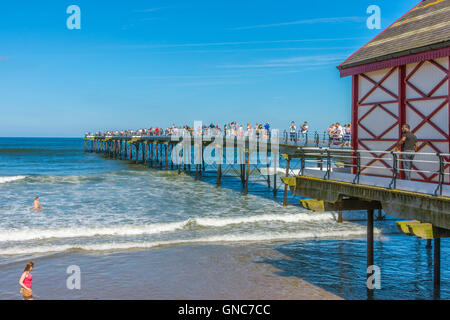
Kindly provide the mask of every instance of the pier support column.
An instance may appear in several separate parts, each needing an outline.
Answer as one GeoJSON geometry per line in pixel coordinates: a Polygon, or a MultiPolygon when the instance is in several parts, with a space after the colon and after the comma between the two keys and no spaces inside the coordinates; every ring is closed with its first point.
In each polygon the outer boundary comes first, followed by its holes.
{"type": "MultiPolygon", "coordinates": [[[[251,155],[250,150],[247,154],[248,157],[247,160],[246,176],[245,189],[244,194],[247,195],[248,193],[249,180],[250,172],[250,161],[251,155]]],[[[245,156],[245,153],[244,154],[245,156]]]]}
{"type": "Polygon", "coordinates": [[[271,183],[270,175],[269,168],[270,170],[269,157],[269,152],[270,151],[266,150],[266,162],[267,174],[267,178],[268,188],[270,191],[271,183]]]}
{"type": "Polygon", "coordinates": [[[154,146],[153,141],[150,145],[149,143],[149,147],[150,161],[150,167],[153,167],[154,158],[153,155],[153,151],[154,149],[153,144],[154,146]]]}
{"type": "Polygon", "coordinates": [[[156,168],[154,169],[158,168],[158,145],[159,144],[155,143],[155,162],[153,166],[156,168]]]}
{"type": "Polygon", "coordinates": [[[198,147],[200,146],[197,146],[197,150],[196,148],[197,153],[195,159],[196,173],[195,177],[195,181],[197,181],[199,177],[201,168],[200,169],[199,159],[200,153],[200,149],[198,147]]]}
{"type": "Polygon", "coordinates": [[[219,154],[218,158],[219,162],[218,164],[217,175],[216,186],[220,186],[221,182],[222,174],[222,148],[220,146],[216,145],[217,148],[215,149],[217,150],[219,154]]]}
{"type": "MultiPolygon", "coordinates": [[[[367,273],[369,267],[374,265],[374,255],[373,251],[374,241],[374,209],[368,209],[367,212],[367,271],[366,269],[367,275],[367,279],[372,275],[368,273],[368,271],[367,273]]],[[[367,288],[368,294],[368,298],[371,299],[373,294],[373,289],[371,289],[367,288]]]]}
{"type": "Polygon", "coordinates": [[[169,156],[169,145],[168,143],[166,144],[165,153],[166,153],[165,156],[165,170],[168,170],[169,156]]]}
{"type": "Polygon", "coordinates": [[[147,166],[147,144],[143,144],[144,148],[143,147],[144,159],[144,165],[147,166]]]}
{"type": "Polygon", "coordinates": [[[440,276],[441,270],[441,258],[440,260],[441,252],[440,245],[441,243],[440,238],[435,238],[434,241],[434,295],[435,299],[439,299],[440,297],[440,282],[441,274],[440,276]]]}
{"type": "Polygon", "coordinates": [[[339,210],[338,213],[338,218],[337,222],[340,223],[344,222],[343,221],[343,214],[342,210],[339,210]]]}
{"type": "Polygon", "coordinates": [[[202,147],[201,157],[202,165],[201,169],[204,173],[205,172],[205,168],[204,153],[204,147],[202,142],[201,149],[202,147]]]}
{"type": "MultiPolygon", "coordinates": [[[[283,206],[287,206],[287,198],[288,186],[286,183],[284,187],[283,205],[283,206]]],[[[286,177],[290,176],[289,175],[290,160],[289,157],[286,160],[286,177]]]]}
{"type": "Polygon", "coordinates": [[[243,152],[242,148],[238,148],[239,156],[240,172],[240,176],[242,187],[243,189],[245,185],[245,154],[243,157],[243,152]]]}
{"type": "Polygon", "coordinates": [[[170,151],[171,149],[170,153],[171,157],[170,155],[170,162],[171,170],[175,169],[174,168],[173,155],[173,153],[172,155],[174,149],[174,145],[172,144],[170,147],[170,151]]]}
{"type": "Polygon", "coordinates": [[[132,161],[132,152],[133,146],[130,142],[129,147],[129,161],[132,161]]]}
{"type": "Polygon", "coordinates": [[[380,221],[384,219],[382,213],[382,209],[380,209],[382,208],[378,209],[378,212],[377,221],[380,221]]]}
{"type": "Polygon", "coordinates": [[[178,174],[181,174],[181,165],[183,154],[182,156],[183,150],[179,151],[177,147],[177,152],[178,152],[177,156],[177,160],[178,174]]]}
{"type": "Polygon", "coordinates": [[[278,160],[278,151],[274,156],[272,152],[272,155],[274,163],[274,170],[273,181],[274,185],[273,190],[273,196],[276,197],[277,195],[277,178],[278,160]]]}
{"type": "Polygon", "coordinates": [[[140,143],[136,143],[135,145],[136,151],[136,162],[134,163],[138,164],[139,162],[139,147],[140,143]]]}
{"type": "Polygon", "coordinates": [[[164,162],[163,157],[163,144],[160,144],[160,168],[162,171],[163,167],[163,160],[164,162]]]}
{"type": "MultiPolygon", "coordinates": [[[[183,148],[183,152],[182,151],[183,158],[183,162],[184,172],[186,172],[187,164],[187,152],[184,152],[185,150],[185,148],[183,148]]],[[[188,149],[186,146],[186,150],[188,149]]]]}

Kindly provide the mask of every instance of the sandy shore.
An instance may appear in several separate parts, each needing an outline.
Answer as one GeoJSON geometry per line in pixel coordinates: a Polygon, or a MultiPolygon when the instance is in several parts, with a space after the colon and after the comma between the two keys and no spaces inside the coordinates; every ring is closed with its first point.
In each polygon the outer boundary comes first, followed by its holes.
{"type": "MultiPolygon", "coordinates": [[[[280,274],[278,269],[264,261],[268,259],[282,259],[287,258],[269,246],[257,245],[237,245],[233,246],[213,245],[185,245],[181,246],[159,248],[143,251],[133,251],[105,254],[95,254],[71,252],[32,259],[35,263],[33,286],[37,299],[341,299],[335,295],[313,285],[296,277],[287,277],[280,274]],[[81,270],[81,290],[68,290],[66,286],[67,275],[66,270],[69,265],[78,265],[81,270]]],[[[24,262],[15,262],[10,264],[0,267],[0,299],[19,299],[18,281],[24,262]]]]}

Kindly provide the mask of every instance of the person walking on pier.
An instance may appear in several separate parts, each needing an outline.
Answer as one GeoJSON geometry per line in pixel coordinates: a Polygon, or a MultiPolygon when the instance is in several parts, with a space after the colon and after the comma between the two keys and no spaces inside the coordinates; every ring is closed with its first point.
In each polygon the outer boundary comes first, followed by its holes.
{"type": "Polygon", "coordinates": [[[401,140],[397,144],[395,149],[400,149],[403,145],[403,150],[404,154],[402,154],[402,159],[401,161],[403,165],[404,176],[406,180],[410,180],[411,176],[412,166],[413,160],[418,148],[417,137],[411,132],[409,123],[402,126],[402,132],[403,132],[401,140]]]}

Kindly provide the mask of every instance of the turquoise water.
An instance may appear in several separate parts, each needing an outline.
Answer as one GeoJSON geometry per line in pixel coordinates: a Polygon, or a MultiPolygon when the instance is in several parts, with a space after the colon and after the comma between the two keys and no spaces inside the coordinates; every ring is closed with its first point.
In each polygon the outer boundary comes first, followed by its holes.
{"type": "MultiPolygon", "coordinates": [[[[338,225],[335,212],[311,213],[296,206],[283,207],[280,201],[266,194],[242,195],[240,184],[224,181],[222,188],[216,188],[213,180],[207,178],[196,182],[191,176],[171,171],[158,171],[124,161],[106,159],[100,155],[84,152],[82,139],[44,139],[0,138],[0,274],[3,266],[22,259],[36,259],[53,253],[80,252],[103,254],[141,249],[152,249],[189,243],[230,244],[262,243],[270,245],[290,258],[285,261],[266,261],[280,269],[284,275],[298,276],[346,298],[366,299],[366,291],[364,286],[365,250],[365,222],[349,221],[338,225]],[[32,208],[35,196],[39,197],[44,209],[36,213],[32,208]],[[341,268],[349,272],[342,278],[341,268]]],[[[398,234],[391,220],[376,223],[376,259],[381,265],[385,288],[376,293],[375,298],[395,299],[399,298],[432,299],[432,266],[429,262],[431,252],[425,249],[423,241],[398,234]]],[[[449,299],[448,240],[442,240],[442,298],[449,299]]],[[[345,215],[356,221],[363,216],[358,213],[345,215]]]]}

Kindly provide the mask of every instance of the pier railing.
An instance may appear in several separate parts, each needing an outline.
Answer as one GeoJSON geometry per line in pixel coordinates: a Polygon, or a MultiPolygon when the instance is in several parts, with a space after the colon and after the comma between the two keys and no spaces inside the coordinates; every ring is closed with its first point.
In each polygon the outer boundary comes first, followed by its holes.
{"type": "Polygon", "coordinates": [[[299,147],[294,154],[284,155],[287,161],[286,176],[310,176],[322,178],[328,180],[339,180],[349,182],[353,184],[365,184],[381,186],[391,189],[404,189],[431,194],[438,196],[444,196],[444,190],[450,183],[450,154],[442,153],[402,152],[393,151],[353,150],[326,148],[307,148],[299,147]]]}
{"type": "MultiPolygon", "coordinates": [[[[351,139],[350,135],[344,135],[344,136],[335,134],[331,135],[326,131],[312,131],[304,133],[298,132],[292,134],[285,130],[281,134],[277,131],[278,138],[280,144],[296,146],[316,147],[345,148],[349,148],[351,144],[351,139]]],[[[267,139],[271,138],[273,134],[271,131],[262,130],[257,133],[253,132],[240,135],[229,135],[217,130],[209,130],[206,132],[199,134],[189,130],[180,130],[175,134],[154,133],[144,134],[137,132],[132,132],[125,134],[115,133],[103,134],[105,133],[95,134],[86,134],[85,137],[98,138],[128,137],[133,138],[152,137],[167,138],[184,136],[201,137],[204,139],[208,139],[214,137],[239,137],[248,139],[251,138],[257,139],[263,137],[267,139]]]]}
{"type": "Polygon", "coordinates": [[[343,135],[334,134],[330,135],[327,131],[309,131],[305,133],[299,132],[292,133],[285,130],[280,138],[280,142],[287,144],[299,145],[304,146],[312,146],[317,147],[321,146],[336,147],[351,147],[351,135],[347,134],[343,135]]]}

